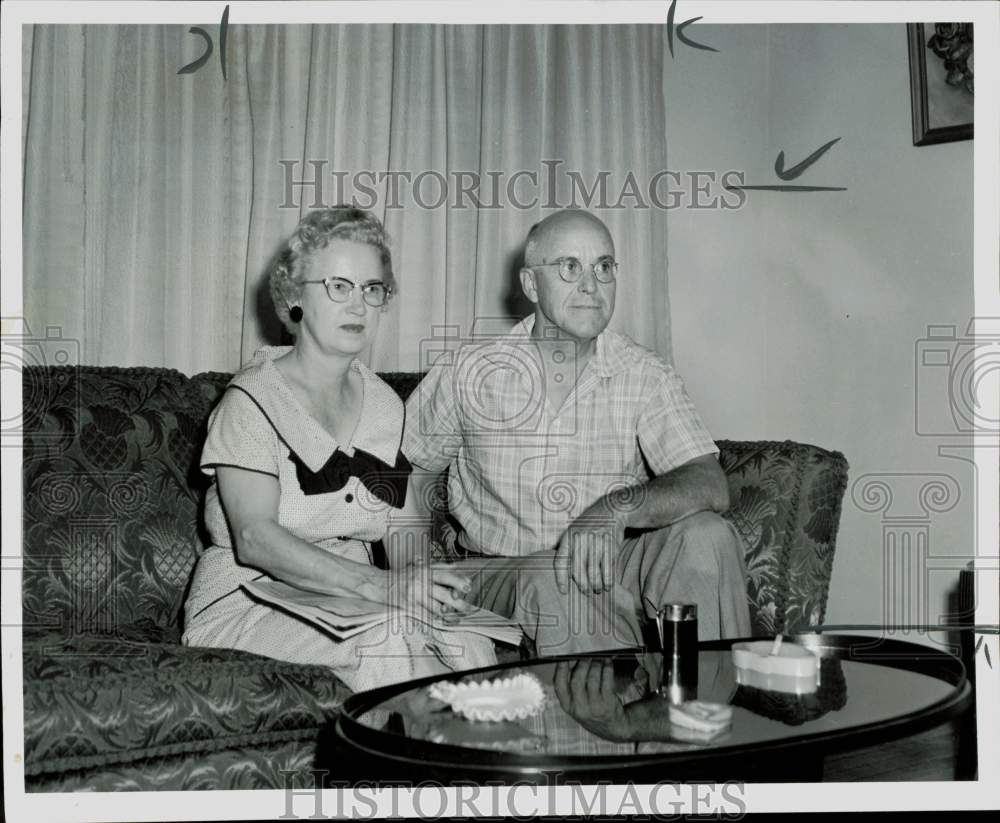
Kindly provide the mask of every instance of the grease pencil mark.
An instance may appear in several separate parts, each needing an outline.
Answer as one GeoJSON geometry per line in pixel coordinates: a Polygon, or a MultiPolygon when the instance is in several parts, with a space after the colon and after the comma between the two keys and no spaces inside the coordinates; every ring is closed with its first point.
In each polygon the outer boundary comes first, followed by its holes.
{"type": "Polygon", "coordinates": [[[784,151],[780,151],[775,162],[775,172],[779,178],[786,181],[795,179],[799,176],[814,163],[831,147],[842,138],[838,137],[828,142],[815,151],[798,164],[787,170],[784,169],[784,151]]]}
{"type": "MultiPolygon", "coordinates": [[[[780,151],[775,162],[775,173],[782,180],[794,180],[800,176],[815,163],[837,142],[842,138],[839,137],[829,141],[813,152],[803,160],[789,169],[784,169],[785,157],[784,150],[780,151]]],[[[741,190],[795,192],[846,191],[846,187],[769,184],[761,185],[733,185],[725,183],[726,188],[732,190],[741,190]]]]}
{"type": "MultiPolygon", "coordinates": [[[[205,42],[205,51],[200,57],[180,68],[176,74],[192,74],[198,71],[212,56],[214,49],[213,39],[203,27],[194,26],[188,29],[189,33],[196,34],[203,38],[205,42]]],[[[220,58],[220,67],[222,72],[223,80],[227,81],[226,64],[226,48],[228,29],[229,7],[227,3],[222,15],[219,28],[220,58]]]]}
{"type": "Polygon", "coordinates": [[[674,49],[673,40],[675,32],[677,37],[681,42],[690,47],[707,51],[718,52],[718,50],[710,46],[698,42],[691,39],[684,34],[684,29],[688,26],[702,19],[704,16],[700,16],[688,19],[679,25],[675,25],[675,19],[677,0],[672,0],[668,11],[667,22],[667,35],[668,47],[672,59],[674,56],[674,49]]]}

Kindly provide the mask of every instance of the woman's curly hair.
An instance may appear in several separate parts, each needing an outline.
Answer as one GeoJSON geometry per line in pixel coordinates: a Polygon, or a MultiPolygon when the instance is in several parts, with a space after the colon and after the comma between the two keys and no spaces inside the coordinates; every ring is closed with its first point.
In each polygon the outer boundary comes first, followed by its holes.
{"type": "Polygon", "coordinates": [[[268,273],[271,297],[277,315],[286,329],[295,334],[297,325],[289,319],[289,305],[297,302],[301,295],[302,286],[301,282],[307,260],[311,254],[326,247],[332,240],[346,240],[370,245],[379,251],[383,269],[383,279],[395,293],[396,281],[392,266],[389,239],[380,221],[368,211],[348,206],[336,206],[331,208],[313,211],[303,218],[272,260],[268,273]]]}

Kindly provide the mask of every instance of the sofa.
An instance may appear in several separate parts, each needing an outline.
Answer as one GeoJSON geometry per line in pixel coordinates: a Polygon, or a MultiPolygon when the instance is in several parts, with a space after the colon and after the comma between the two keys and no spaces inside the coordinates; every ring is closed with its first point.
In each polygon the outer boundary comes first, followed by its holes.
{"type": "MultiPolygon", "coordinates": [[[[236,651],[180,646],[182,607],[195,561],[205,542],[199,516],[207,483],[197,467],[208,415],[232,375],[208,372],[189,377],[171,369],[31,366],[23,370],[23,618],[24,758],[27,791],[281,788],[297,773],[308,787],[317,737],[350,692],[325,667],[295,665],[236,651]]],[[[732,489],[729,517],[746,541],[749,598],[754,635],[799,631],[823,621],[848,464],[840,453],[795,442],[745,442],[722,440],[720,459],[732,489]]],[[[405,400],[421,377],[417,373],[383,374],[405,400]]]]}

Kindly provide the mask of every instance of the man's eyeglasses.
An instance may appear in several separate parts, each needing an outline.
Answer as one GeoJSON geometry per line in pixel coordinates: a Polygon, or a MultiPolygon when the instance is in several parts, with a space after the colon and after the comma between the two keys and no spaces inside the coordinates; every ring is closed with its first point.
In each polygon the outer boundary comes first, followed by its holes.
{"type": "Polygon", "coordinates": [[[343,277],[328,277],[321,280],[302,280],[302,284],[323,284],[330,300],[337,303],[343,303],[349,300],[356,287],[360,286],[363,300],[368,305],[374,307],[381,307],[387,302],[392,293],[392,288],[381,280],[373,280],[362,283],[356,283],[343,277]]]}
{"type": "MultiPolygon", "coordinates": [[[[529,268],[543,268],[553,266],[558,266],[559,275],[564,282],[573,283],[578,281],[588,266],[575,257],[561,257],[551,263],[533,265],[529,268]]],[[[618,263],[612,258],[607,257],[599,260],[589,266],[593,271],[596,279],[602,283],[610,283],[615,279],[618,267],[618,263]]]]}

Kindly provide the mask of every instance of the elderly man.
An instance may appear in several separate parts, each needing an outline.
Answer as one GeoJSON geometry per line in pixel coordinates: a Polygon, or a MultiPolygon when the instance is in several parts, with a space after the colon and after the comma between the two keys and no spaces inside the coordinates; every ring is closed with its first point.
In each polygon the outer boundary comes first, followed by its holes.
{"type": "MultiPolygon", "coordinates": [[[[641,616],[665,602],[697,603],[700,639],[747,635],[750,629],[742,540],[719,514],[728,507],[728,485],[716,458],[717,450],[673,369],[657,355],[607,327],[615,306],[618,270],[612,238],[604,223],[584,210],[564,210],[548,217],[530,229],[519,279],[535,310],[504,337],[470,342],[436,362],[407,403],[403,451],[418,473],[448,470],[449,513],[458,525],[456,571],[468,570],[472,584],[468,600],[519,622],[542,656],[641,644],[641,616]]],[[[417,488],[407,511],[416,514],[417,488]]]]}

